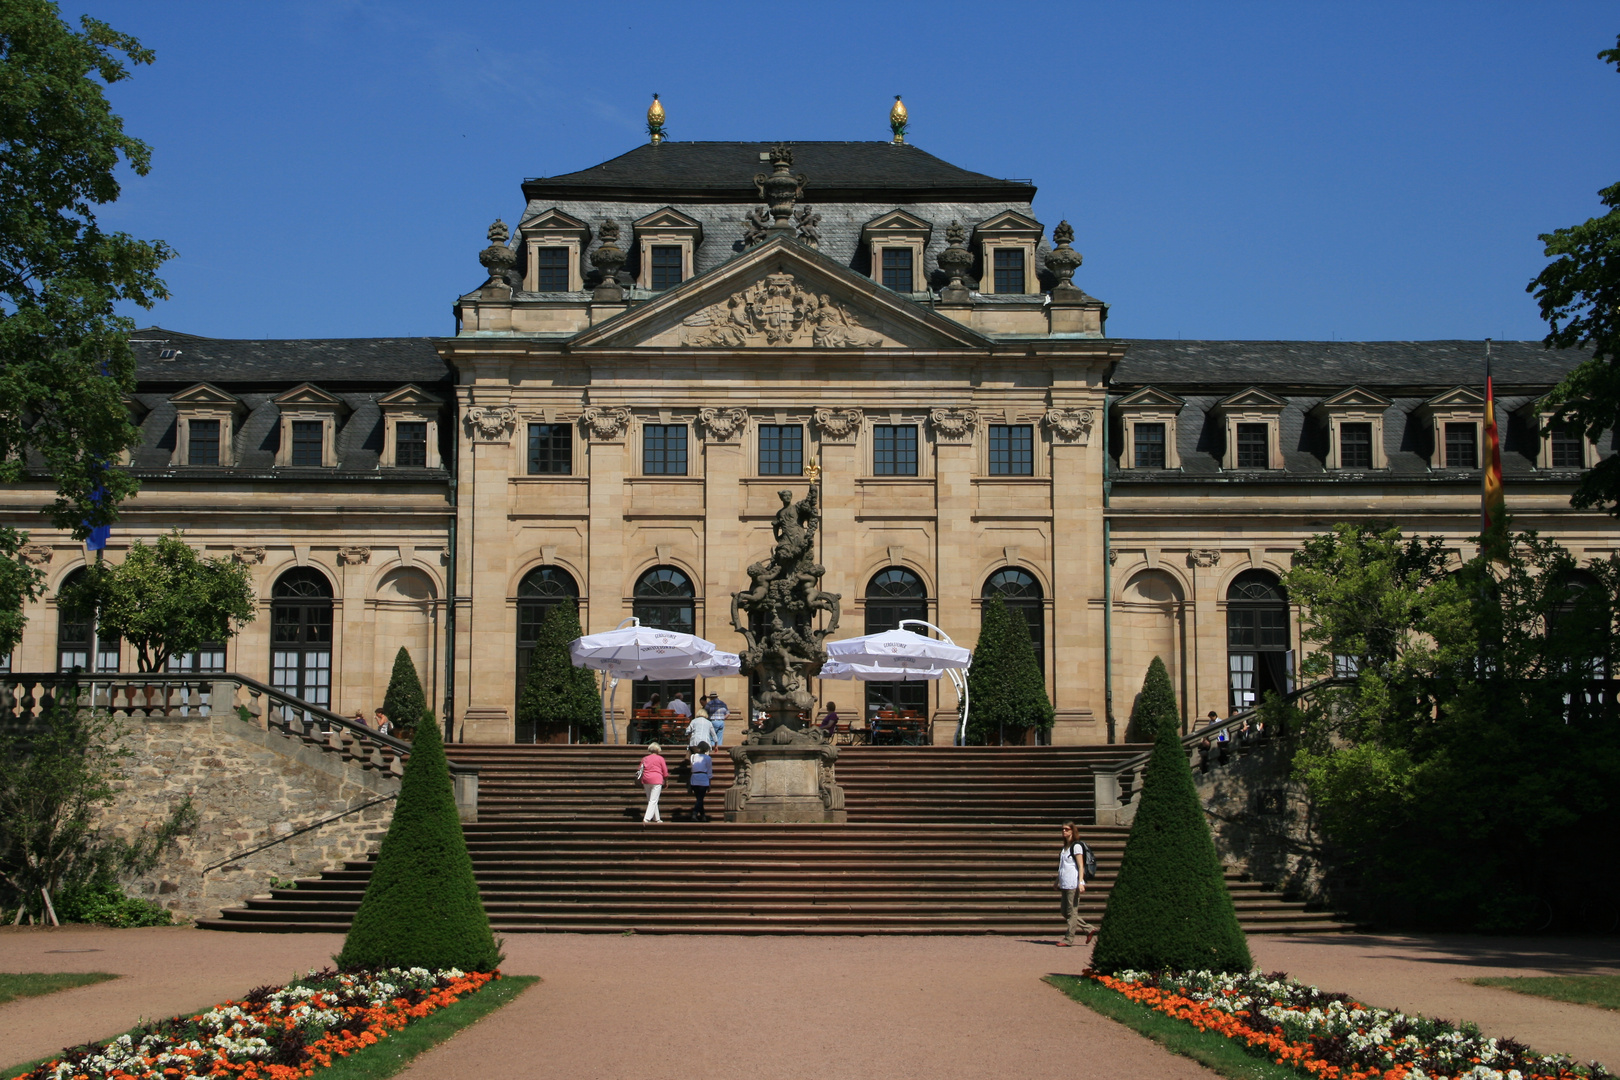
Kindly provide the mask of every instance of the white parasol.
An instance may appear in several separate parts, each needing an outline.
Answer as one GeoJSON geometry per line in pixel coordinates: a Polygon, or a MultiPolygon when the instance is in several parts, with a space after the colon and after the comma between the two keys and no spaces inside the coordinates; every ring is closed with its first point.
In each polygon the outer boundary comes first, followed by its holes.
{"type": "Polygon", "coordinates": [[[898,668],[872,664],[856,664],[830,660],[823,664],[819,678],[840,680],[883,681],[913,681],[936,680],[944,676],[947,668],[898,668]]]}
{"type": "Polygon", "coordinates": [[[897,629],[829,643],[825,648],[829,657],[843,663],[880,667],[888,669],[964,669],[970,667],[972,655],[969,650],[949,642],[926,637],[908,630],[897,629]]]}
{"type": "Polygon", "coordinates": [[[658,660],[637,664],[611,665],[600,668],[614,677],[633,680],[648,679],[676,679],[692,677],[714,677],[733,676],[740,673],[740,658],[738,654],[717,651],[712,654],[673,662],[658,660]]]}
{"type": "Polygon", "coordinates": [[[571,664],[604,672],[610,682],[608,700],[604,705],[604,732],[613,723],[613,738],[617,741],[616,716],[613,707],[617,684],[621,679],[678,679],[697,676],[714,677],[737,674],[740,670],[740,658],[735,654],[720,652],[713,643],[689,634],[640,626],[639,618],[631,618],[612,631],[580,637],[569,644],[571,664]]]}

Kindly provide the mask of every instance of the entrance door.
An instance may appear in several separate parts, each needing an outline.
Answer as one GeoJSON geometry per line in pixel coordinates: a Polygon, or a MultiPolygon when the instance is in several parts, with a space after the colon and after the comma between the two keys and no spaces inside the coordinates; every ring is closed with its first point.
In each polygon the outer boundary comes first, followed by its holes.
{"type": "Polygon", "coordinates": [[[1269,692],[1284,695],[1287,691],[1286,655],[1289,648],[1290,624],[1286,595],[1275,575],[1263,570],[1249,570],[1238,575],[1229,587],[1227,601],[1229,690],[1229,710],[1235,712],[1256,707],[1269,692]]]}
{"type": "Polygon", "coordinates": [[[330,708],[332,631],[333,613],[332,588],[323,574],[311,568],[298,568],[281,575],[272,589],[272,684],[274,688],[315,705],[330,708]]]}

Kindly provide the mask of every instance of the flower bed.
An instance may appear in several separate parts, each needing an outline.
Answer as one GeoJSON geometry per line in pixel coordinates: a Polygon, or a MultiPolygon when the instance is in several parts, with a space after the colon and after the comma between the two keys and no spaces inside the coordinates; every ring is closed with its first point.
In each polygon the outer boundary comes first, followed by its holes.
{"type": "Polygon", "coordinates": [[[1296,982],[1281,973],[1232,975],[1201,972],[1169,976],[1127,971],[1114,978],[1087,969],[1084,975],[1136,1002],[1232,1040],[1280,1064],[1329,1080],[1617,1080],[1596,1062],[1581,1067],[1567,1057],[1542,1055],[1511,1039],[1487,1039],[1476,1028],[1364,1006],[1341,994],[1324,993],[1296,982]]]}
{"type": "Polygon", "coordinates": [[[242,1001],[228,1001],[200,1014],[155,1022],[105,1043],[77,1047],[13,1080],[189,1080],[193,1078],[229,1078],[233,1080],[299,1080],[358,1049],[375,1044],[406,1025],[454,1003],[500,976],[496,973],[465,973],[457,970],[393,969],[339,973],[328,968],[284,987],[265,986],[251,991],[242,1001]]]}

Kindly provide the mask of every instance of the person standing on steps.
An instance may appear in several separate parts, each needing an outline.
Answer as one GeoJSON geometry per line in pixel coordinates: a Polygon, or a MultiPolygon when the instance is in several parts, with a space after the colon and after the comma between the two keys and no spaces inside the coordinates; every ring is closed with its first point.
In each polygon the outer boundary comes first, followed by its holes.
{"type": "Polygon", "coordinates": [[[729,715],[729,706],[715,693],[711,691],[704,706],[707,716],[713,728],[714,734],[713,747],[718,748],[723,746],[723,739],[726,719],[729,715]]]}
{"type": "Polygon", "coordinates": [[[709,820],[705,810],[705,800],[712,782],[712,759],[710,755],[711,745],[706,742],[699,742],[689,757],[690,769],[690,778],[689,783],[694,797],[693,820],[706,822],[709,820]]]}
{"type": "Polygon", "coordinates": [[[1059,947],[1073,947],[1077,928],[1085,928],[1085,943],[1090,944],[1097,930],[1079,914],[1078,899],[1085,890],[1084,857],[1085,846],[1080,839],[1077,826],[1071,820],[1062,826],[1063,841],[1056,883],[1061,899],[1061,908],[1066,924],[1066,935],[1059,947]]]}
{"type": "Polygon", "coordinates": [[[636,779],[642,783],[647,795],[647,802],[642,824],[650,822],[663,823],[659,811],[659,799],[660,793],[668,777],[668,765],[662,755],[660,743],[652,742],[647,745],[648,754],[641,760],[636,779]]]}
{"type": "Polygon", "coordinates": [[[701,743],[711,746],[717,745],[717,737],[712,724],[708,718],[700,715],[692,718],[687,726],[688,748],[694,748],[701,743]]]}

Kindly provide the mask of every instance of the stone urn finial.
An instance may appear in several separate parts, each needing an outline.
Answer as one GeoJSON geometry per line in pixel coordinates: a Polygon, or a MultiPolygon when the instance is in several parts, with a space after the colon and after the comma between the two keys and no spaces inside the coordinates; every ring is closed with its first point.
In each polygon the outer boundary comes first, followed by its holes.
{"type": "Polygon", "coordinates": [[[777,144],[768,152],[773,171],[769,174],[756,174],[754,181],[760,195],[768,205],[773,221],[770,231],[794,235],[791,220],[795,201],[802,193],[808,178],[803,173],[791,174],[793,153],[789,145],[777,144]]]}
{"type": "Polygon", "coordinates": [[[510,293],[510,285],[505,274],[516,264],[516,254],[507,243],[510,233],[503,220],[498,219],[488,228],[487,237],[491,244],[479,254],[479,260],[490,276],[483,288],[498,290],[503,289],[510,293]]]}
{"type": "Polygon", "coordinates": [[[620,227],[613,218],[604,220],[597,231],[602,243],[590,256],[590,261],[602,273],[601,281],[593,291],[593,300],[613,302],[623,301],[624,292],[617,279],[617,272],[626,260],[625,252],[615,244],[620,234],[620,227]]]}
{"type": "Polygon", "coordinates": [[[963,281],[972,263],[972,253],[965,247],[966,231],[959,221],[952,220],[946,231],[949,246],[938,255],[939,267],[949,276],[949,282],[941,293],[941,301],[948,303],[971,303],[971,293],[963,281]]]}
{"type": "Polygon", "coordinates": [[[650,137],[650,142],[655,145],[665,140],[665,111],[660,103],[658,94],[654,93],[652,103],[647,112],[647,130],[650,137]]]}
{"type": "Polygon", "coordinates": [[[1056,247],[1046,255],[1046,266],[1058,276],[1058,281],[1052,291],[1055,296],[1076,297],[1082,295],[1081,290],[1071,282],[1073,274],[1082,263],[1082,255],[1071,247],[1075,232],[1067,221],[1063,219],[1053,232],[1053,237],[1056,247]]]}
{"type": "Polygon", "coordinates": [[[895,103],[890,112],[889,119],[890,126],[893,133],[893,145],[903,145],[905,141],[904,137],[908,123],[908,113],[901,99],[901,95],[896,94],[895,103]]]}

